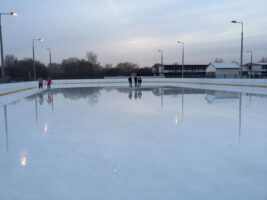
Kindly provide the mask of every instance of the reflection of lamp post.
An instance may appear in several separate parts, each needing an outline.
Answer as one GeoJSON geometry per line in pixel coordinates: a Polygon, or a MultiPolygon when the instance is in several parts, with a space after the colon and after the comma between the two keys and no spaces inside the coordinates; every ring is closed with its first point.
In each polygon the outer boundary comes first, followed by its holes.
{"type": "Polygon", "coordinates": [[[41,38],[37,38],[39,39],[33,39],[32,42],[33,58],[33,69],[34,73],[33,71],[34,75],[34,80],[36,80],[36,75],[35,60],[34,46],[34,42],[37,41],[41,42],[45,41],[41,38]]]}
{"type": "Polygon", "coordinates": [[[5,126],[6,140],[6,150],[8,154],[9,148],[9,146],[8,143],[9,145],[8,140],[8,124],[7,111],[7,107],[8,106],[4,105],[4,114],[5,126]]]}
{"type": "Polygon", "coordinates": [[[37,99],[37,95],[35,98],[35,112],[36,126],[38,123],[38,112],[37,99]]]}
{"type": "Polygon", "coordinates": [[[182,108],[181,113],[182,111],[181,115],[177,115],[175,118],[175,123],[178,124],[178,123],[183,121],[184,109],[184,88],[182,88],[182,94],[181,98],[182,96],[181,102],[182,106],[181,110],[182,108]]]}
{"type": "Polygon", "coordinates": [[[235,23],[240,23],[241,25],[241,49],[240,64],[240,75],[242,79],[242,72],[243,58],[243,22],[239,22],[234,20],[230,22],[235,23]]]}
{"type": "Polygon", "coordinates": [[[2,33],[1,20],[1,16],[4,15],[10,15],[17,16],[17,13],[15,12],[12,12],[8,13],[0,13],[0,42],[1,58],[2,74],[2,79],[3,83],[5,81],[5,77],[4,64],[4,59],[3,46],[2,33]]]}
{"type": "Polygon", "coordinates": [[[163,100],[164,94],[164,87],[162,87],[160,88],[161,94],[161,112],[163,109],[164,101],[163,103],[164,98],[163,100]]]}
{"type": "Polygon", "coordinates": [[[240,93],[239,96],[239,144],[240,142],[241,135],[242,121],[242,93],[240,93]]]}
{"type": "Polygon", "coordinates": [[[182,45],[182,79],[184,76],[184,42],[178,41],[177,40],[178,45],[180,42],[182,45]]]}

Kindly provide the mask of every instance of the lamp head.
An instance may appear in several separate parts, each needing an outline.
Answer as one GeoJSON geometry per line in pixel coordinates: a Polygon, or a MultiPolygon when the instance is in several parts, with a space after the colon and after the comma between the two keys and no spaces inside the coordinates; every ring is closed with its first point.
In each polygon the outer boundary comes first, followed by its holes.
{"type": "Polygon", "coordinates": [[[17,16],[19,14],[16,12],[10,12],[10,15],[17,16]]]}
{"type": "Polygon", "coordinates": [[[41,42],[43,42],[45,40],[42,38],[37,39],[41,42]]]}
{"type": "Polygon", "coordinates": [[[231,23],[237,23],[237,21],[236,20],[232,20],[231,23]]]}

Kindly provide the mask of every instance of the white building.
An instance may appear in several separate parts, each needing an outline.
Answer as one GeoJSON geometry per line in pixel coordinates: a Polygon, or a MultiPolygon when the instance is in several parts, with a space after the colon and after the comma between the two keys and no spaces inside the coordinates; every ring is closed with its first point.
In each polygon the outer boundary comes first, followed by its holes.
{"type": "Polygon", "coordinates": [[[240,66],[238,64],[234,63],[210,63],[206,69],[206,77],[211,78],[235,78],[239,77],[240,66]]]}
{"type": "Polygon", "coordinates": [[[243,73],[244,71],[243,75],[246,77],[251,78],[266,78],[267,76],[267,63],[248,63],[243,66],[243,73]]]}

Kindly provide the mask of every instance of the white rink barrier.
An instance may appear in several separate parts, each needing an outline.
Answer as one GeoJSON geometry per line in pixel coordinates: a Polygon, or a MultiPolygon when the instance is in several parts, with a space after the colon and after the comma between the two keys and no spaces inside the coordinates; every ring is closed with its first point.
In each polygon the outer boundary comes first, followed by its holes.
{"type": "MultiPolygon", "coordinates": [[[[246,91],[246,88],[258,88],[262,89],[267,90],[267,79],[221,79],[189,78],[150,78],[143,77],[142,86],[179,86],[188,87],[190,86],[198,88],[205,88],[209,87],[216,89],[220,89],[224,88],[225,90],[238,91],[242,88],[241,91],[246,91]]],[[[52,88],[69,87],[88,87],[92,86],[97,87],[97,86],[104,87],[112,87],[116,86],[121,87],[128,87],[128,77],[119,77],[121,78],[103,79],[81,79],[59,80],[52,80],[52,88]]],[[[0,84],[0,96],[16,93],[27,90],[38,90],[38,81],[32,81],[30,82],[10,83],[4,84],[0,84]]],[[[44,88],[46,87],[44,84],[44,88]]]]}

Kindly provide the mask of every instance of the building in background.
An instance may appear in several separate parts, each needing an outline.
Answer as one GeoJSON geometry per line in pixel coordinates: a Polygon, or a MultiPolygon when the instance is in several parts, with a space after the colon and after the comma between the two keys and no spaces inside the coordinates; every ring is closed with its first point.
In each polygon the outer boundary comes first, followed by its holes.
{"type": "Polygon", "coordinates": [[[238,64],[234,63],[210,63],[206,69],[206,77],[209,78],[237,78],[239,77],[240,67],[238,64]]]}
{"type": "Polygon", "coordinates": [[[267,63],[248,63],[243,66],[243,76],[247,78],[267,78],[267,63]]]}
{"type": "MultiPolygon", "coordinates": [[[[152,71],[154,75],[154,76],[169,77],[182,77],[182,65],[176,65],[178,64],[170,65],[166,65],[156,64],[152,67],[152,71]]],[[[200,64],[196,65],[184,65],[183,70],[184,79],[185,78],[202,78],[206,77],[206,71],[207,65],[203,65],[200,64]]]]}

